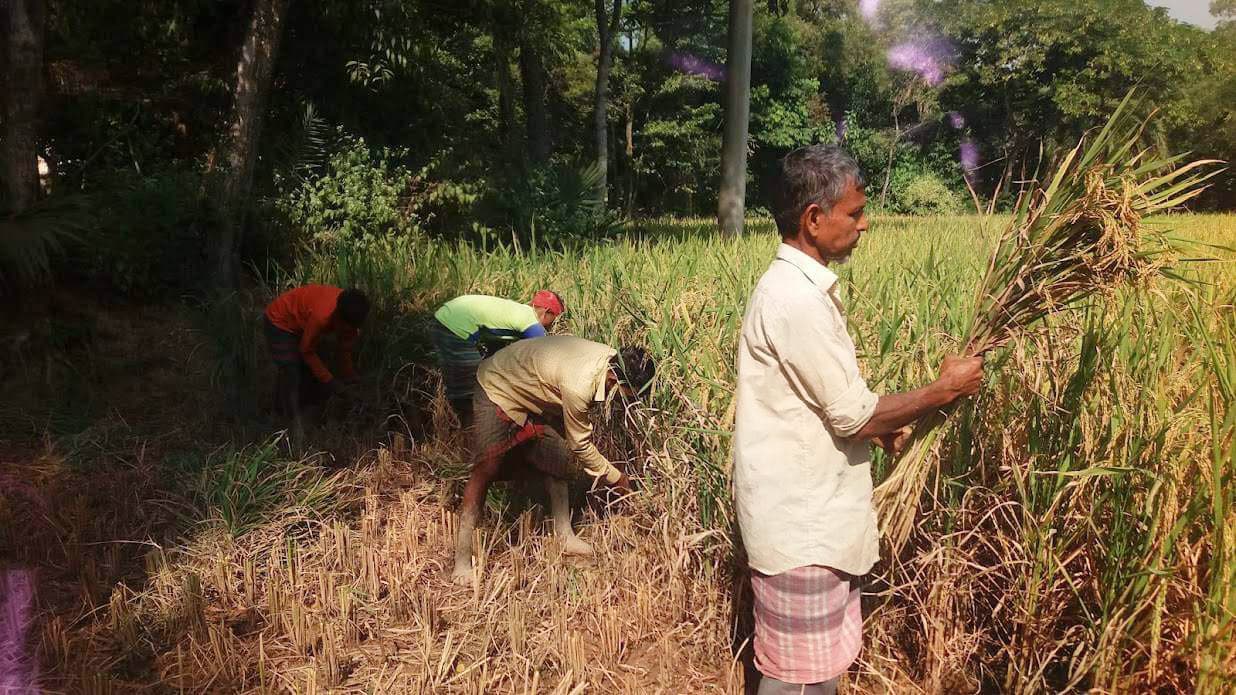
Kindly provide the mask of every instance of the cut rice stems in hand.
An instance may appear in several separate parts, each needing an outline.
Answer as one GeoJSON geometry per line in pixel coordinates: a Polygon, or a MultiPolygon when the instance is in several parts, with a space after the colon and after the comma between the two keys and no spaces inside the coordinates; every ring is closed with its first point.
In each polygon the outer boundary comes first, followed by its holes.
{"type": "MultiPolygon", "coordinates": [[[[1111,294],[1120,287],[1161,276],[1175,249],[1164,229],[1154,229],[1142,223],[1148,216],[1183,205],[1205,190],[1205,182],[1223,171],[1216,160],[1200,160],[1181,165],[1185,155],[1156,158],[1150,148],[1139,149],[1148,119],[1135,115],[1133,91],[1129,92],[1097,135],[1083,140],[1063,157],[1045,190],[1031,190],[1018,201],[1013,219],[1002,236],[979,285],[969,330],[962,342],[965,356],[982,356],[1034,328],[1048,316],[1097,295],[1111,294]]],[[[941,428],[948,422],[949,410],[922,417],[890,476],[875,491],[874,498],[883,533],[895,558],[912,533],[922,494],[937,456],[941,428]]]]}

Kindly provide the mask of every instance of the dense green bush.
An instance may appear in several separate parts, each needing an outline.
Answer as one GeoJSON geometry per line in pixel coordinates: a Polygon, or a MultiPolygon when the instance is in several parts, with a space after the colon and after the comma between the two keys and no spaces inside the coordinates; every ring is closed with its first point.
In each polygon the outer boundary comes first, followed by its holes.
{"type": "Polygon", "coordinates": [[[903,178],[894,177],[891,186],[891,210],[898,213],[915,215],[954,214],[962,210],[962,199],[942,178],[932,172],[917,172],[903,178]]]}
{"type": "Polygon", "coordinates": [[[594,164],[579,169],[565,166],[551,166],[534,168],[525,176],[513,181],[505,188],[497,187],[487,205],[486,216],[493,219],[499,229],[509,225],[524,241],[551,242],[576,238],[601,238],[618,231],[622,221],[614,212],[606,210],[596,196],[599,174],[594,164]]]}
{"type": "Polygon", "coordinates": [[[414,236],[420,234],[425,220],[415,193],[416,175],[397,162],[407,153],[386,148],[373,152],[361,138],[350,138],[344,147],[330,157],[323,175],[305,181],[286,196],[276,201],[275,207],[301,240],[328,247],[357,242],[368,243],[388,236],[414,236]]]}
{"type": "Polygon", "coordinates": [[[458,226],[463,213],[478,199],[478,185],[442,179],[435,173],[445,152],[414,172],[404,164],[410,154],[404,148],[371,149],[363,139],[346,135],[339,138],[340,147],[330,155],[321,171],[301,176],[294,185],[268,202],[268,215],[273,218],[275,230],[263,229],[273,242],[307,243],[317,248],[336,249],[346,246],[369,245],[383,239],[419,237],[431,231],[442,233],[444,224],[458,226]]]}

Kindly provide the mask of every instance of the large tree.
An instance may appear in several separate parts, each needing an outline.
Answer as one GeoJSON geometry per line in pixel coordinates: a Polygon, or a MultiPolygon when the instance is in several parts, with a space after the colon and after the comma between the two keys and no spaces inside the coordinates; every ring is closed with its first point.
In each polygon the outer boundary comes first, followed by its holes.
{"type": "Polygon", "coordinates": [[[543,164],[548,161],[551,151],[551,145],[547,104],[547,77],[541,54],[537,47],[530,40],[524,40],[520,47],[520,71],[523,88],[526,125],[526,143],[528,159],[535,164],[543,164]]]}
{"type": "Polygon", "coordinates": [[[0,97],[3,101],[3,131],[0,140],[0,178],[3,182],[4,202],[12,212],[20,212],[33,205],[38,193],[37,138],[42,90],[45,13],[44,0],[5,0],[0,5],[3,15],[0,19],[0,66],[0,97]]]}
{"type": "Polygon", "coordinates": [[[244,229],[254,177],[263,121],[289,0],[254,0],[253,6],[237,62],[231,117],[211,171],[212,187],[211,205],[212,215],[211,263],[216,287],[226,290],[238,285],[237,256],[244,229]]]}
{"type": "Polygon", "coordinates": [[[744,225],[748,127],[749,120],[753,6],[751,0],[731,0],[727,64],[724,138],[722,150],[722,176],[718,208],[718,220],[723,233],[738,235],[742,233],[744,225]]]}
{"type": "Polygon", "coordinates": [[[603,205],[607,200],[608,186],[607,176],[608,162],[608,85],[612,62],[614,45],[622,12],[623,0],[613,0],[613,10],[607,14],[605,0],[595,0],[596,25],[598,34],[599,46],[594,106],[594,137],[596,148],[596,163],[599,176],[597,195],[603,205]]]}

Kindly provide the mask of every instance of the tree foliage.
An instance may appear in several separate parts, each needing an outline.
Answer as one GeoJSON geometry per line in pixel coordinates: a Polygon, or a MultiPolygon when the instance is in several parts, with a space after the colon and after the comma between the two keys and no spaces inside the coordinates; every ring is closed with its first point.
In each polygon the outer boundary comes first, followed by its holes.
{"type": "MultiPolygon", "coordinates": [[[[604,122],[595,121],[598,68],[603,51],[594,4],[543,0],[469,0],[449,5],[421,0],[324,0],[290,3],[265,117],[271,122],[258,143],[249,247],[276,245],[330,231],[277,229],[284,224],[320,226],[316,217],[278,214],[318,181],[362,139],[371,152],[391,152],[385,172],[419,172],[418,187],[455,196],[418,227],[431,234],[465,235],[478,228],[530,236],[535,218],[538,238],[611,229],[615,215],[712,214],[718,194],[728,4],[711,0],[628,0],[614,23],[612,1],[604,5],[614,31],[604,122]],[[579,182],[605,181],[609,210],[588,212],[575,195],[579,182]],[[602,139],[606,148],[604,172],[587,172],[602,139]]],[[[1229,0],[1215,0],[1213,12],[1227,20],[1212,32],[1180,23],[1139,0],[1032,0],[978,3],[967,0],[883,0],[874,15],[851,0],[755,3],[747,208],[767,207],[766,177],[785,151],[812,142],[839,141],[858,156],[877,201],[894,210],[955,209],[959,201],[1011,200],[1017,185],[1110,111],[1130,86],[1138,85],[1160,112],[1153,138],[1168,148],[1221,159],[1236,155],[1236,9],[1229,0]]],[[[201,177],[215,153],[232,103],[235,60],[252,3],[241,0],[173,0],[131,3],[118,0],[46,0],[45,92],[37,145],[63,194],[133,190],[134,179],[201,177]]],[[[1198,206],[1236,207],[1236,188],[1228,177],[1219,179],[1198,206]]],[[[138,190],[193,191],[180,183],[138,190]]]]}

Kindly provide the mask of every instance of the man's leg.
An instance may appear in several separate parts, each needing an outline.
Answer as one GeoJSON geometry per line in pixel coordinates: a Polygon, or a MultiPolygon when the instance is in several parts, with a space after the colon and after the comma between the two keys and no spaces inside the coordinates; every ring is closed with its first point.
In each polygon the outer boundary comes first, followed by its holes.
{"type": "Polygon", "coordinates": [[[459,515],[457,536],[455,548],[455,564],[452,579],[457,585],[468,585],[473,581],[472,538],[488,488],[497,473],[501,456],[486,456],[477,459],[465,488],[459,515]]]}
{"type": "Polygon", "coordinates": [[[541,430],[541,436],[527,445],[524,455],[528,463],[545,477],[546,488],[549,495],[555,534],[562,539],[566,554],[584,556],[593,554],[591,546],[579,538],[572,529],[572,514],[570,504],[570,481],[579,475],[578,465],[565,440],[554,427],[544,426],[541,430]]]}
{"type": "Polygon", "coordinates": [[[297,336],[277,328],[264,314],[261,320],[272,360],[276,368],[276,376],[274,390],[274,415],[278,418],[285,418],[292,415],[292,411],[289,407],[289,393],[296,394],[295,386],[289,383],[290,377],[289,372],[297,369],[301,361],[299,353],[299,344],[297,336]]]}
{"type": "Polygon", "coordinates": [[[286,390],[286,377],[284,367],[277,367],[274,386],[273,401],[272,400],[273,407],[272,412],[276,418],[281,418],[287,415],[285,394],[286,390]]]}
{"type": "Polygon", "coordinates": [[[593,548],[577,536],[572,527],[572,516],[569,501],[569,488],[566,480],[546,475],[545,479],[546,487],[549,495],[555,534],[562,540],[565,554],[579,556],[588,556],[593,554],[593,548]]]}
{"type": "Polygon", "coordinates": [[[302,417],[301,400],[302,377],[300,365],[280,366],[279,372],[280,398],[282,402],[283,415],[289,422],[293,447],[298,448],[304,445],[304,426],[302,417]]]}
{"type": "Polygon", "coordinates": [[[459,513],[457,537],[455,547],[455,563],[452,579],[457,585],[469,585],[473,578],[472,551],[472,538],[489,485],[498,475],[504,456],[511,447],[513,436],[513,425],[499,419],[497,407],[478,386],[474,399],[473,408],[475,417],[472,427],[474,464],[465,488],[459,513]]]}
{"type": "Polygon", "coordinates": [[[438,355],[445,395],[452,408],[456,413],[463,428],[470,426],[473,415],[473,398],[476,387],[476,374],[482,358],[475,345],[459,338],[435,320],[431,329],[432,338],[438,355]]]}
{"type": "Polygon", "coordinates": [[[815,695],[831,695],[836,692],[838,677],[803,685],[781,680],[788,675],[796,680],[795,674],[806,678],[844,671],[857,657],[861,644],[861,600],[857,581],[850,575],[825,566],[802,566],[774,575],[766,575],[752,569],[751,576],[754,602],[755,632],[754,647],[755,665],[763,676],[757,692],[761,695],[780,695],[799,692],[815,695]]]}
{"type": "Polygon", "coordinates": [[[838,679],[834,678],[820,683],[810,684],[796,684],[788,683],[765,676],[761,680],[756,695],[835,695],[838,679]]]}

